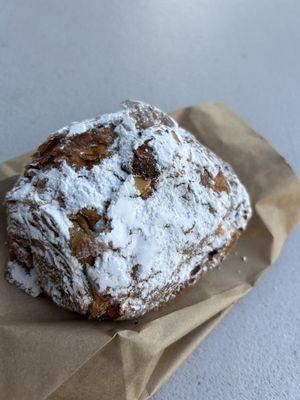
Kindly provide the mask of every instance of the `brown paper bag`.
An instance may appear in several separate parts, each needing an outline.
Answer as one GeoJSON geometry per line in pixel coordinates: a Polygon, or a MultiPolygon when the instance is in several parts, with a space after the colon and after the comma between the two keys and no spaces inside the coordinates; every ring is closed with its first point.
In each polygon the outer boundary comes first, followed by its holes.
{"type": "MultiPolygon", "coordinates": [[[[227,259],[222,266],[211,271],[195,286],[178,297],[173,303],[159,311],[150,313],[136,322],[102,322],[85,320],[75,314],[60,309],[45,297],[34,299],[7,283],[2,277],[7,255],[7,247],[5,243],[5,208],[1,206],[0,253],[1,268],[0,279],[0,399],[37,400],[45,399],[54,400],[142,400],[147,399],[163,384],[194,349],[199,345],[235,302],[250,290],[262,274],[278,256],[289,233],[300,219],[300,185],[292,170],[282,157],[261,137],[222,104],[207,104],[188,108],[172,113],[180,124],[193,133],[203,143],[232,165],[250,193],[254,214],[247,230],[239,240],[236,250],[227,259]],[[247,256],[247,262],[241,262],[241,256],[247,256]]],[[[12,160],[0,166],[0,187],[1,203],[6,192],[14,183],[24,164],[28,162],[29,154],[12,160]]]]}

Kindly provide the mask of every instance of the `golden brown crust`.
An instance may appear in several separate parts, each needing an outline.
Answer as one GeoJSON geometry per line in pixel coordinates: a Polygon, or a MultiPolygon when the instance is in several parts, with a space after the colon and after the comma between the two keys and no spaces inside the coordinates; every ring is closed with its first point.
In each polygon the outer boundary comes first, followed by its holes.
{"type": "Polygon", "coordinates": [[[102,320],[106,319],[115,320],[119,318],[120,316],[119,305],[115,302],[117,301],[112,301],[111,297],[108,295],[102,295],[94,294],[93,296],[93,300],[90,305],[89,308],[89,313],[92,318],[97,319],[102,319],[102,320]]]}

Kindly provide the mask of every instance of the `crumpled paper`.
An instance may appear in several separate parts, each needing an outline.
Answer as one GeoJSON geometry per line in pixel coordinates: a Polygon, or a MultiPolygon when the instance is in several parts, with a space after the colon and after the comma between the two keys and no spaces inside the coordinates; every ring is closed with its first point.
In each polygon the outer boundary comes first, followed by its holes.
{"type": "MultiPolygon", "coordinates": [[[[3,273],[7,257],[5,207],[1,205],[0,214],[0,374],[0,397],[7,400],[60,400],[141,400],[148,399],[169,377],[220,321],[236,301],[248,292],[279,254],[287,236],[300,219],[300,183],[287,162],[260,136],[223,104],[216,103],[194,106],[180,110],[172,114],[184,128],[190,131],[203,143],[232,165],[250,193],[254,213],[247,230],[240,238],[236,248],[220,267],[212,270],[192,288],[187,290],[168,306],[156,312],[152,312],[136,322],[102,322],[86,320],[77,315],[59,308],[45,297],[32,298],[5,281],[3,273]],[[247,261],[242,261],[240,257],[246,257],[247,261]]],[[[27,154],[0,165],[0,194],[1,204],[7,190],[11,188],[31,155],[27,154]]]]}

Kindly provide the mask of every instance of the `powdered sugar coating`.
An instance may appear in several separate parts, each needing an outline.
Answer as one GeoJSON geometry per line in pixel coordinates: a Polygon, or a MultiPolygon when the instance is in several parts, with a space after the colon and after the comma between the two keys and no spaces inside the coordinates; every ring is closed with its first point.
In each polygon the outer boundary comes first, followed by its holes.
{"type": "Polygon", "coordinates": [[[33,176],[22,176],[12,190],[7,194],[8,210],[8,230],[13,238],[16,231],[21,229],[26,241],[30,241],[30,250],[33,254],[32,265],[23,265],[25,275],[21,275],[22,264],[8,264],[10,281],[15,281],[29,293],[29,279],[26,275],[35,277],[34,284],[53,298],[56,303],[82,313],[87,313],[94,294],[107,295],[119,305],[120,319],[136,317],[170,299],[191,280],[218,262],[210,259],[212,252],[229,244],[236,231],[245,228],[251,212],[248,194],[230,167],[206,148],[198,143],[191,134],[179,127],[175,121],[158,110],[142,103],[128,102],[120,112],[104,115],[96,119],[73,123],[58,132],[71,140],[77,135],[99,126],[113,125],[116,138],[110,147],[111,155],[89,169],[83,167],[77,170],[62,160],[59,166],[35,170],[33,176]],[[101,221],[95,225],[96,240],[106,246],[105,251],[92,264],[84,265],[73,255],[70,243],[70,231],[73,225],[69,217],[83,209],[94,209],[100,215],[106,213],[111,229],[107,231],[101,228],[101,221]],[[146,143],[152,149],[159,174],[153,191],[149,197],[142,198],[135,184],[135,177],[130,168],[135,150],[146,143]],[[217,190],[212,186],[220,172],[226,178],[228,189],[217,190]],[[43,257],[57,272],[56,276],[45,275],[40,261],[43,257]],[[200,179],[205,174],[209,176],[212,183],[205,185],[200,179]],[[37,181],[45,182],[42,191],[37,188],[37,181]],[[198,271],[193,275],[193,270],[198,266],[198,271]],[[141,120],[145,126],[140,128],[141,120]]]}
{"type": "Polygon", "coordinates": [[[30,271],[25,271],[22,265],[15,261],[9,261],[7,267],[7,277],[9,282],[14,283],[18,283],[19,288],[23,290],[27,293],[34,297],[40,296],[41,289],[39,284],[34,270],[30,271]]]}

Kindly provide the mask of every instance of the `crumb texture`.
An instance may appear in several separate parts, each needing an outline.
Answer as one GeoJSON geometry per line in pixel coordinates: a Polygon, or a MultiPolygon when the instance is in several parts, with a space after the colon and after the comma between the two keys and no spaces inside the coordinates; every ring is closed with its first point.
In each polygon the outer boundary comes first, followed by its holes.
{"type": "Polygon", "coordinates": [[[10,248],[10,257],[7,267],[7,279],[31,295],[36,296],[43,292],[50,296],[58,305],[94,318],[125,319],[135,318],[171,300],[184,288],[194,283],[209,269],[219,264],[246,225],[251,215],[250,201],[247,192],[230,166],[198,142],[190,133],[179,127],[171,117],[154,107],[141,102],[125,101],[120,112],[103,115],[97,118],[74,123],[53,134],[39,147],[13,189],[7,195],[8,233],[10,248]]]}

